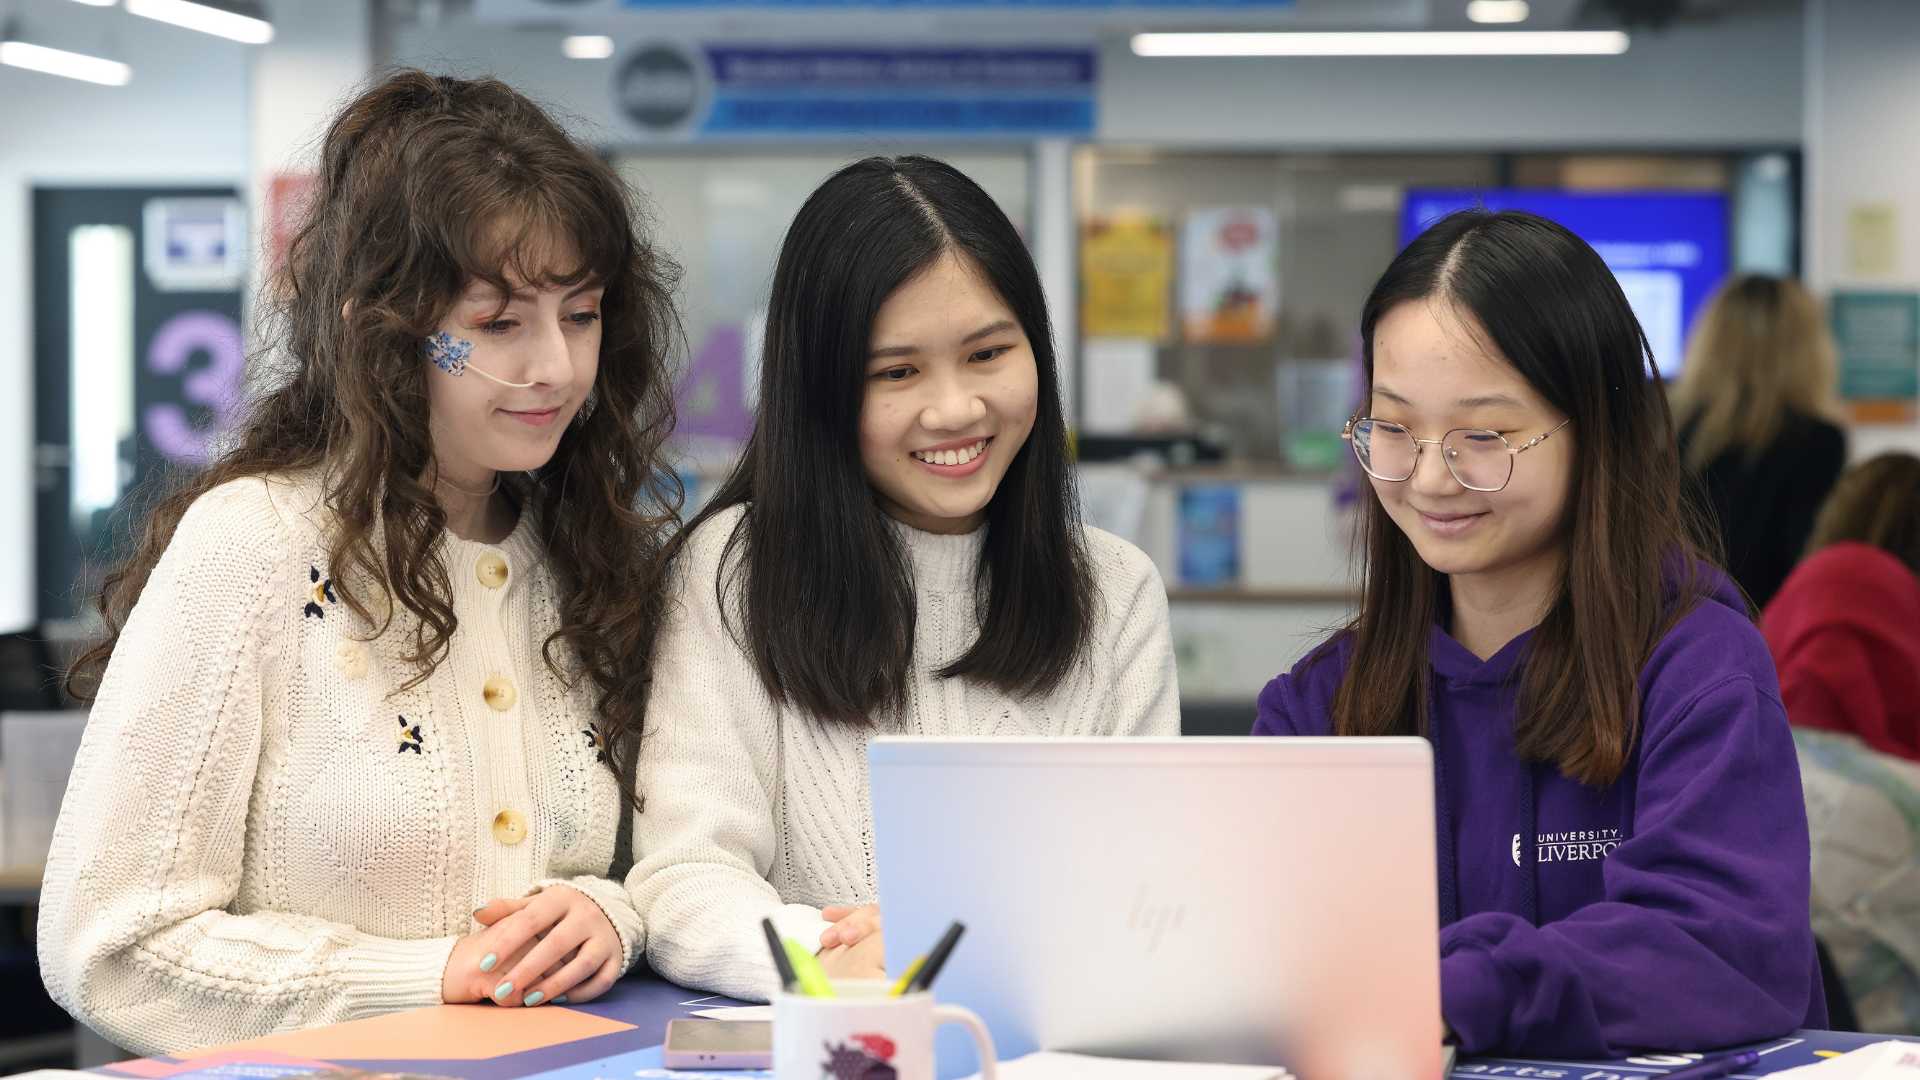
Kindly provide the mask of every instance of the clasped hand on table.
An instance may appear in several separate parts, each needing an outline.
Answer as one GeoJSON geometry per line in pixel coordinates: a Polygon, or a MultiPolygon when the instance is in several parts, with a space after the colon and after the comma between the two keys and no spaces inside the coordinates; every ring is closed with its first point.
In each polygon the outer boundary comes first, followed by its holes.
{"type": "Polygon", "coordinates": [[[852,906],[828,906],[823,911],[823,918],[834,924],[822,933],[819,954],[823,970],[830,978],[887,978],[880,911],[876,905],[852,906]]]}
{"type": "Polygon", "coordinates": [[[498,1005],[536,1006],[546,1003],[582,1003],[603,994],[623,974],[621,941],[611,922],[592,899],[574,888],[558,884],[521,899],[496,899],[473,913],[482,928],[457,940],[442,976],[442,1000],[450,1004],[490,1001],[498,1005]]]}

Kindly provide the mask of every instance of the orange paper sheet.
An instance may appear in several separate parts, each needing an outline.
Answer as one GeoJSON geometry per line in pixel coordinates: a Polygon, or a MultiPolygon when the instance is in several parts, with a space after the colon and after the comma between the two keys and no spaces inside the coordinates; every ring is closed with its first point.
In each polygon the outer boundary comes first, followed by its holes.
{"type": "Polygon", "coordinates": [[[442,1005],[206,1049],[194,1057],[237,1050],[262,1050],[332,1060],[483,1060],[633,1029],[633,1025],[562,1007],[506,1008],[489,1005],[442,1005]]]}
{"type": "Polygon", "coordinates": [[[116,1063],[106,1066],[112,1073],[155,1080],[224,1064],[275,1065],[310,1067],[317,1071],[328,1069],[330,1065],[324,1061],[267,1051],[232,1051],[205,1054],[187,1061],[171,1062],[152,1059],[137,1059],[116,1063]]]}

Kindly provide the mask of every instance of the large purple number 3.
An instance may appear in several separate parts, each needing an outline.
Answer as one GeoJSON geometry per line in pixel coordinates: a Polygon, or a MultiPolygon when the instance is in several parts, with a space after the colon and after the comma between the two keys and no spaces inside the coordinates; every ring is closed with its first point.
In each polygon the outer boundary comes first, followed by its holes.
{"type": "Polygon", "coordinates": [[[143,427],[154,446],[170,460],[184,464],[200,465],[210,459],[212,438],[226,428],[243,388],[245,360],[240,329],[232,317],[216,312],[195,309],[172,317],[155,334],[148,349],[147,368],[153,375],[180,375],[195,352],[207,354],[207,364],[187,375],[182,382],[182,402],[148,405],[143,412],[143,427]],[[189,418],[185,405],[206,406],[214,412],[212,427],[194,427],[189,418]]]}

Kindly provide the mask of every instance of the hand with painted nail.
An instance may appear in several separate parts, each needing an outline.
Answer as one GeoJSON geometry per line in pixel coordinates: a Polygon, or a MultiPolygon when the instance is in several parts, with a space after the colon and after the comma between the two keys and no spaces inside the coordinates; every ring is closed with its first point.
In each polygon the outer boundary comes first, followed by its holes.
{"type": "Polygon", "coordinates": [[[499,981],[492,973],[510,968],[524,958],[525,948],[518,954],[503,955],[498,952],[491,929],[484,929],[457,939],[449,958],[442,977],[442,1001],[449,1004],[468,1004],[488,1000],[499,981]]]}
{"type": "Polygon", "coordinates": [[[549,1003],[582,1003],[603,994],[622,974],[622,949],[618,934],[599,906],[582,892],[560,884],[526,898],[494,901],[475,913],[476,920],[488,926],[478,935],[489,939],[489,955],[514,958],[512,963],[501,963],[490,969],[487,998],[500,1005],[533,1006],[549,1003]]]}
{"type": "MultiPolygon", "coordinates": [[[[496,898],[473,912],[473,919],[483,927],[490,927],[507,917],[525,908],[533,897],[521,897],[519,898],[496,898]]],[[[546,1002],[556,1004],[566,1004],[570,999],[564,994],[557,994],[546,1002]]],[[[498,986],[497,982],[485,992],[490,995],[498,986]]],[[[562,964],[573,959],[571,954],[563,959],[562,964]]],[[[489,966],[489,970],[504,970],[489,966]]],[[[557,974],[559,964],[552,971],[557,974]]]]}

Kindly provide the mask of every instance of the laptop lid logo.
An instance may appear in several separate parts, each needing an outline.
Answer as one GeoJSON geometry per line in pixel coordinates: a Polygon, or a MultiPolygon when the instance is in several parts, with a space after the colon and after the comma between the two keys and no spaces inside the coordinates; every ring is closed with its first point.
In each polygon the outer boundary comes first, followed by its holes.
{"type": "Polygon", "coordinates": [[[1126,924],[1128,930],[1146,938],[1146,955],[1153,955],[1168,935],[1180,929],[1185,922],[1187,911],[1185,903],[1153,903],[1148,886],[1142,885],[1137,892],[1126,924]]]}

